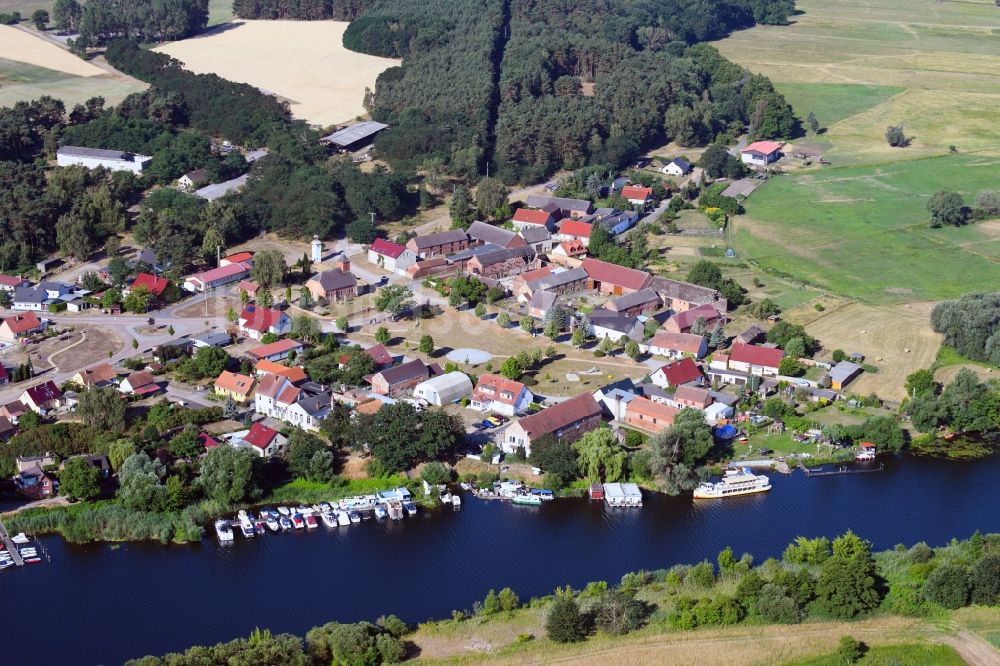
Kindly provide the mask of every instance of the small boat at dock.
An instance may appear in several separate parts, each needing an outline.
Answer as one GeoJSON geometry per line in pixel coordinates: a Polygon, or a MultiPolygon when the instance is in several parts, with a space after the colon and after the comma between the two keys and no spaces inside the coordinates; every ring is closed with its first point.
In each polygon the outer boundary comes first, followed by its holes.
{"type": "Polygon", "coordinates": [[[305,522],[304,518],[301,513],[296,512],[291,518],[293,527],[297,530],[305,528],[305,522]]]}
{"type": "Polygon", "coordinates": [[[321,512],[321,518],[325,526],[332,528],[337,527],[337,518],[332,512],[328,511],[321,512]]]}
{"type": "Polygon", "coordinates": [[[218,538],[220,542],[233,542],[234,537],[231,525],[229,521],[224,519],[220,519],[215,521],[214,527],[218,538]]]}
{"type": "Polygon", "coordinates": [[[337,511],[337,522],[339,526],[349,526],[351,523],[350,517],[346,511],[337,511]]]}
{"type": "Polygon", "coordinates": [[[256,533],[254,526],[248,521],[241,521],[239,524],[242,536],[246,538],[253,538],[256,533]]]}
{"type": "Polygon", "coordinates": [[[375,507],[374,512],[376,518],[381,519],[387,517],[387,510],[382,506],[380,505],[375,507]]]}
{"type": "Polygon", "coordinates": [[[417,506],[412,502],[404,502],[403,507],[406,512],[408,516],[415,516],[417,512],[417,506]]]}
{"type": "Polygon", "coordinates": [[[455,507],[460,507],[462,501],[460,495],[456,493],[452,495],[451,502],[454,508],[455,507]]]}
{"type": "Polygon", "coordinates": [[[280,529],[280,525],[278,521],[274,517],[268,516],[266,523],[267,528],[272,532],[278,532],[280,529]]]}
{"type": "Polygon", "coordinates": [[[281,516],[290,516],[291,513],[288,507],[280,506],[277,510],[281,516]]]}
{"type": "Polygon", "coordinates": [[[543,503],[541,497],[530,495],[517,495],[512,499],[512,503],[517,505],[534,506],[539,506],[543,503]]]}
{"type": "Polygon", "coordinates": [[[313,513],[305,515],[305,523],[307,529],[316,529],[318,526],[318,521],[316,517],[313,513]]]}
{"type": "Polygon", "coordinates": [[[286,516],[281,516],[279,519],[279,525],[281,529],[286,531],[291,530],[293,526],[290,518],[286,516]]]}
{"type": "Polygon", "coordinates": [[[11,541],[15,544],[25,544],[29,542],[29,538],[25,535],[26,534],[22,532],[10,537],[11,541]]]}
{"type": "Polygon", "coordinates": [[[361,516],[359,512],[353,510],[349,512],[349,519],[351,523],[361,523],[361,516]]]}

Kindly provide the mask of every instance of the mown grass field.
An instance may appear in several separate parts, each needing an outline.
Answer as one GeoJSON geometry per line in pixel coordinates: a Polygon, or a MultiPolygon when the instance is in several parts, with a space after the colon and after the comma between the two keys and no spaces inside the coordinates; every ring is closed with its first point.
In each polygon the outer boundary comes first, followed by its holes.
{"type": "Polygon", "coordinates": [[[824,132],[796,140],[818,146],[832,165],[777,178],[764,185],[746,202],[747,216],[736,220],[729,239],[741,257],[824,290],[877,305],[943,299],[995,285],[1000,277],[1000,222],[977,223],[962,229],[929,229],[926,202],[933,193],[943,189],[960,191],[969,203],[978,191],[997,188],[1000,181],[1000,39],[1000,8],[984,0],[939,3],[932,0],[843,0],[833,4],[821,0],[798,0],[801,12],[789,26],[763,26],[739,32],[716,44],[722,53],[752,70],[768,75],[787,97],[802,120],[814,111],[824,132]],[[883,137],[886,126],[902,122],[913,143],[904,149],[889,148],[883,137]]]}

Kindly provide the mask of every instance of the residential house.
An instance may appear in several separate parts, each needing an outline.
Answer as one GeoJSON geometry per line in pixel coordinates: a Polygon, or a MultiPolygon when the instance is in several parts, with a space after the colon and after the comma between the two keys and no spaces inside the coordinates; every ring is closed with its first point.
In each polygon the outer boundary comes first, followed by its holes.
{"type": "Polygon", "coordinates": [[[518,233],[518,237],[524,240],[527,245],[537,254],[546,254],[552,250],[553,244],[553,238],[549,229],[541,226],[525,227],[518,233]]]}
{"type": "Polygon", "coordinates": [[[139,397],[146,397],[158,393],[162,388],[156,381],[151,372],[143,370],[131,373],[119,384],[119,389],[122,393],[139,397]]]}
{"type": "Polygon", "coordinates": [[[861,365],[848,361],[840,361],[834,367],[829,370],[828,374],[831,381],[831,388],[837,391],[841,391],[849,383],[861,373],[863,369],[861,365]]]}
{"type": "Polygon", "coordinates": [[[782,143],[773,141],[756,141],[745,147],[741,152],[741,159],[743,163],[755,166],[765,166],[779,159],[781,154],[782,143]]]}
{"type": "Polygon", "coordinates": [[[533,395],[523,383],[495,374],[484,374],[479,376],[477,384],[471,395],[470,408],[476,409],[487,412],[494,412],[510,417],[523,413],[533,401],[533,395]]]}
{"type": "Polygon", "coordinates": [[[617,297],[605,303],[603,307],[609,311],[634,316],[642,314],[651,314],[660,309],[662,303],[657,291],[648,288],[617,297]]]}
{"type": "Polygon", "coordinates": [[[579,267],[587,254],[586,246],[579,240],[563,242],[556,246],[549,255],[550,262],[570,267],[579,267]]]}
{"type": "Polygon", "coordinates": [[[247,356],[253,360],[258,362],[264,360],[275,362],[288,359],[294,351],[296,357],[300,356],[304,348],[303,343],[293,339],[283,339],[275,342],[252,348],[246,352],[247,356]]]}
{"type": "Polygon", "coordinates": [[[512,219],[513,226],[519,231],[528,227],[539,226],[547,228],[550,232],[555,230],[555,219],[551,213],[544,210],[535,210],[527,208],[519,208],[514,213],[512,219]]]}
{"type": "Polygon", "coordinates": [[[153,296],[154,300],[159,300],[170,283],[166,278],[156,276],[149,273],[140,273],[135,279],[132,284],[122,292],[126,295],[136,288],[144,288],[153,296]]]}
{"type": "Polygon", "coordinates": [[[61,167],[74,166],[82,166],[88,169],[104,168],[112,172],[123,171],[130,172],[138,176],[142,174],[152,161],[152,157],[123,151],[73,146],[61,146],[56,151],[57,165],[61,167]]]}
{"type": "MultiPolygon", "coordinates": [[[[285,406],[284,421],[302,429],[314,432],[319,430],[321,423],[329,413],[332,401],[330,393],[301,390],[297,395],[295,401],[285,406]]],[[[284,396],[279,396],[278,404],[282,404],[284,396]]]]}
{"type": "Polygon", "coordinates": [[[0,415],[0,441],[7,441],[17,433],[18,427],[14,424],[6,417],[0,415]]]}
{"type": "Polygon", "coordinates": [[[411,238],[405,245],[421,259],[447,255],[462,251],[469,247],[469,238],[463,230],[454,229],[411,238]]]}
{"type": "Polygon", "coordinates": [[[315,301],[328,303],[345,301],[358,296],[358,285],[357,280],[351,272],[337,268],[325,270],[313,276],[306,282],[306,286],[315,301]]]}
{"type": "Polygon", "coordinates": [[[207,331],[190,338],[192,348],[213,347],[222,348],[232,344],[232,338],[228,333],[207,331]]]}
{"type": "Polygon", "coordinates": [[[649,203],[653,201],[653,188],[634,185],[627,185],[621,189],[621,196],[634,206],[639,207],[640,210],[644,210],[649,203]]]}
{"type": "Polygon", "coordinates": [[[26,389],[19,395],[19,400],[25,407],[39,414],[43,414],[51,410],[56,409],[63,404],[63,394],[51,379],[42,383],[26,389]]]}
{"type": "Polygon", "coordinates": [[[640,391],[631,379],[626,378],[602,387],[593,392],[594,400],[601,406],[605,416],[618,421],[625,420],[625,411],[629,402],[640,396],[640,391]]]}
{"type": "Polygon", "coordinates": [[[709,390],[705,388],[683,385],[677,387],[670,399],[670,403],[679,409],[688,408],[693,408],[703,411],[714,401],[709,390]]]}
{"type": "Polygon", "coordinates": [[[643,338],[644,330],[644,323],[637,317],[598,308],[586,315],[586,325],[589,334],[601,339],[607,337],[613,342],[617,342],[625,337],[638,341],[643,338]]]}
{"type": "Polygon", "coordinates": [[[615,235],[619,235],[632,228],[636,225],[639,219],[639,214],[634,211],[619,211],[615,210],[601,219],[600,223],[608,229],[611,234],[615,235]]]}
{"type": "Polygon", "coordinates": [[[588,274],[588,288],[617,296],[642,290],[650,286],[652,279],[650,273],[620,266],[592,258],[583,259],[582,267],[588,274]]]}
{"type": "Polygon", "coordinates": [[[237,286],[237,291],[241,294],[245,291],[250,300],[255,300],[260,287],[254,280],[240,280],[237,286]]]}
{"type": "Polygon", "coordinates": [[[286,314],[276,309],[263,307],[248,303],[238,317],[238,322],[240,333],[254,340],[260,340],[265,334],[270,333],[281,336],[290,331],[291,327],[291,318],[286,314]]]}
{"type": "Polygon", "coordinates": [[[752,325],[735,337],[734,342],[750,345],[762,341],[766,339],[766,334],[764,330],[755,325],[752,325]]]}
{"type": "Polygon", "coordinates": [[[80,371],[71,378],[71,382],[84,387],[85,389],[98,388],[114,385],[117,381],[117,373],[109,363],[101,363],[97,365],[80,371]]]}
{"type": "Polygon", "coordinates": [[[0,341],[13,343],[41,332],[45,330],[46,326],[46,321],[38,318],[34,311],[30,310],[22,314],[18,314],[5,318],[0,325],[0,341]]]}
{"type": "Polygon", "coordinates": [[[472,246],[490,244],[503,248],[517,247],[527,245],[525,239],[515,232],[507,229],[492,225],[482,221],[476,220],[471,224],[466,233],[469,237],[472,246]]]}
{"type": "Polygon", "coordinates": [[[374,393],[395,397],[411,390],[420,383],[427,380],[431,375],[431,369],[419,359],[415,359],[406,363],[379,371],[371,377],[370,382],[374,393]]]}
{"type": "Polygon", "coordinates": [[[19,421],[20,417],[24,415],[29,409],[24,403],[19,400],[15,400],[0,406],[0,417],[6,418],[15,424],[19,421]]]}
{"type": "Polygon", "coordinates": [[[210,174],[208,170],[204,168],[200,168],[189,172],[181,176],[178,180],[179,188],[183,191],[191,191],[202,185],[206,184],[210,178],[210,174]]]}
{"type": "Polygon", "coordinates": [[[668,405],[653,401],[645,397],[638,397],[628,402],[625,411],[624,423],[635,428],[654,434],[658,434],[672,425],[675,417],[679,410],[668,405]]]}
{"type": "Polygon", "coordinates": [[[690,332],[692,327],[699,319],[703,322],[706,331],[714,327],[718,324],[725,324],[724,318],[713,305],[702,305],[697,307],[677,313],[672,316],[664,322],[663,328],[669,332],[680,333],[686,333],[690,332]]]}
{"type": "Polygon", "coordinates": [[[46,292],[36,287],[20,287],[15,289],[11,307],[15,310],[42,311],[47,309],[49,302],[46,292]]]}
{"type": "Polygon", "coordinates": [[[530,456],[532,444],[542,437],[550,435],[558,440],[573,443],[587,432],[596,429],[601,421],[602,410],[594,399],[591,393],[584,393],[549,407],[533,415],[522,417],[510,425],[503,433],[501,447],[505,452],[512,453],[522,448],[526,456],[530,456]]]}
{"type": "Polygon", "coordinates": [[[19,276],[0,275],[0,290],[13,293],[17,288],[22,287],[30,286],[30,281],[19,276]]]}
{"type": "Polygon", "coordinates": [[[529,284],[552,274],[553,269],[549,264],[533,270],[522,273],[514,278],[511,284],[511,293],[517,297],[519,301],[524,302],[531,298],[532,294],[537,289],[532,289],[529,284]]]}
{"type": "Polygon", "coordinates": [[[687,333],[676,333],[665,331],[659,331],[650,340],[639,345],[648,353],[673,359],[679,359],[690,356],[700,360],[707,352],[707,343],[704,336],[687,333]]]}
{"type": "Polygon", "coordinates": [[[250,263],[238,262],[229,264],[188,276],[183,284],[183,288],[187,291],[198,293],[241,281],[250,275],[250,263]]]}
{"type": "Polygon", "coordinates": [[[111,474],[110,462],[107,456],[102,454],[93,455],[85,454],[81,454],[69,457],[59,465],[60,472],[64,470],[68,462],[76,458],[82,458],[87,465],[96,469],[100,480],[107,480],[111,474]]]}
{"type": "Polygon", "coordinates": [[[657,291],[664,302],[664,306],[678,313],[703,305],[711,304],[716,308],[720,315],[725,315],[727,311],[727,302],[718,290],[658,276],[653,276],[651,287],[657,291]]]}
{"type": "Polygon", "coordinates": [[[396,273],[405,274],[406,269],[415,264],[417,260],[417,255],[413,250],[403,245],[379,238],[372,243],[368,251],[368,261],[388,271],[396,273]]]}
{"type": "Polygon", "coordinates": [[[581,217],[589,214],[593,212],[593,207],[590,201],[578,199],[573,199],[543,195],[529,195],[526,199],[526,207],[544,210],[551,213],[556,214],[561,218],[570,217],[581,217]]]}
{"type": "Polygon", "coordinates": [[[31,500],[39,500],[57,495],[58,483],[55,477],[38,464],[23,467],[23,470],[19,464],[17,473],[13,478],[16,490],[24,497],[31,500]]]}
{"type": "Polygon", "coordinates": [[[462,372],[455,371],[432,377],[416,385],[413,390],[414,397],[422,399],[432,405],[441,406],[453,403],[471,395],[473,391],[473,386],[470,378],[462,372]]]}
{"type": "Polygon", "coordinates": [[[555,293],[547,291],[535,291],[531,297],[527,304],[527,314],[535,319],[546,320],[554,309],[560,306],[560,296],[555,293]]]}
{"type": "Polygon", "coordinates": [[[222,267],[238,264],[243,264],[251,268],[253,263],[254,252],[250,251],[241,251],[221,258],[219,265],[222,267]]]}
{"type": "Polygon", "coordinates": [[[258,378],[262,378],[266,374],[278,375],[287,379],[293,384],[297,385],[306,381],[308,376],[303,368],[299,366],[287,366],[265,359],[261,359],[255,363],[255,373],[258,378]]]}
{"type": "Polygon", "coordinates": [[[259,414],[280,419],[281,411],[276,400],[286,388],[293,386],[292,382],[286,377],[280,374],[274,374],[270,373],[262,374],[258,367],[258,376],[259,380],[254,395],[254,410],[259,414]]]}
{"type": "Polygon", "coordinates": [[[242,404],[248,401],[254,385],[254,378],[248,375],[241,374],[228,371],[223,371],[214,382],[214,394],[224,397],[232,397],[235,402],[242,404]]]}
{"type": "Polygon", "coordinates": [[[701,370],[692,358],[688,357],[663,365],[650,375],[651,382],[661,388],[676,387],[686,384],[699,383],[704,379],[701,370]]]}
{"type": "Polygon", "coordinates": [[[560,222],[558,230],[554,236],[554,239],[561,242],[578,241],[585,247],[589,246],[589,242],[593,227],[590,223],[581,220],[573,219],[565,219],[560,222]]]}
{"type": "Polygon", "coordinates": [[[277,431],[259,422],[252,425],[250,429],[241,437],[242,442],[252,447],[261,458],[268,458],[276,456],[283,452],[287,443],[287,439],[277,431]]]}
{"type": "Polygon", "coordinates": [[[760,376],[777,376],[779,372],[779,367],[781,360],[784,356],[784,351],[778,348],[736,343],[732,347],[729,356],[729,369],[734,371],[747,373],[760,376]]]}
{"type": "Polygon", "coordinates": [[[365,353],[373,359],[377,368],[381,368],[390,366],[394,363],[394,359],[383,344],[378,344],[365,349],[365,353]]]}
{"type": "Polygon", "coordinates": [[[681,158],[675,158],[669,162],[666,166],[662,167],[661,172],[667,175],[678,177],[686,175],[692,171],[693,167],[689,162],[681,158]]]}

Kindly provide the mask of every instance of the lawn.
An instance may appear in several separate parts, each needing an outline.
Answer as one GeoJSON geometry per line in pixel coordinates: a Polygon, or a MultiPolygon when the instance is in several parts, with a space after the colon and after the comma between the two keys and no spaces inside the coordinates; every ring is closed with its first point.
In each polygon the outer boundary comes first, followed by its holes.
{"type": "Polygon", "coordinates": [[[771,179],[747,201],[747,215],[736,219],[729,237],[740,256],[830,291],[877,304],[951,298],[999,281],[1000,226],[995,223],[975,225],[968,229],[930,229],[926,207],[929,196],[940,189],[959,191],[970,203],[977,192],[994,188],[1000,176],[1000,160],[961,154],[873,166],[834,168],[771,179]]]}
{"type": "Polygon", "coordinates": [[[857,84],[779,82],[777,88],[792,106],[801,122],[805,123],[810,111],[816,114],[822,128],[832,125],[846,118],[856,115],[885,102],[893,96],[904,91],[903,87],[857,84]]]}

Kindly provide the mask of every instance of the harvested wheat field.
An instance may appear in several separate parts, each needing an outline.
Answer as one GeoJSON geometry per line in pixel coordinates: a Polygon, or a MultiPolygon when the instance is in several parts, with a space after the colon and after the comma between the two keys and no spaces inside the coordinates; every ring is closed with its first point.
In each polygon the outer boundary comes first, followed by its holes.
{"type": "Polygon", "coordinates": [[[85,61],[52,43],[12,26],[0,25],[0,57],[82,77],[91,77],[103,75],[105,71],[90,63],[85,61]]]}
{"type": "Polygon", "coordinates": [[[934,303],[920,303],[908,305],[876,307],[854,303],[830,312],[806,325],[807,332],[817,338],[827,350],[841,349],[848,353],[859,352],[865,354],[867,363],[879,369],[876,373],[864,373],[847,386],[847,392],[858,394],[875,393],[884,399],[898,400],[905,397],[904,385],[906,376],[916,370],[930,367],[934,361],[941,343],[941,336],[931,329],[929,315],[934,303]]]}
{"type": "Polygon", "coordinates": [[[343,46],[342,37],[348,23],[329,21],[237,21],[224,24],[198,37],[162,45],[155,50],[171,55],[184,63],[186,68],[197,73],[213,73],[230,80],[247,83],[287,100],[294,115],[311,123],[324,126],[351,120],[366,113],[362,103],[366,87],[373,88],[378,75],[388,68],[399,64],[399,60],[371,56],[350,51],[343,46]]]}

